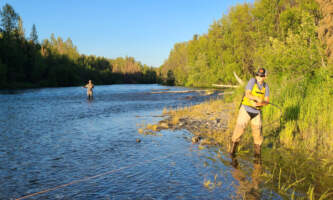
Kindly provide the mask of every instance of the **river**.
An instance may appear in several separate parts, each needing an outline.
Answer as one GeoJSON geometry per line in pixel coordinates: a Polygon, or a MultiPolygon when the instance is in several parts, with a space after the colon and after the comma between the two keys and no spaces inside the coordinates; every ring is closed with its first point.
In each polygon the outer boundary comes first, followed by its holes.
{"type": "Polygon", "coordinates": [[[96,86],[94,90],[94,101],[87,101],[85,94],[85,89],[80,87],[51,88],[9,91],[1,91],[0,100],[0,199],[14,199],[18,198],[27,199],[239,199],[244,187],[247,192],[248,197],[259,198],[263,196],[272,199],[283,199],[268,188],[260,188],[256,174],[261,167],[247,160],[241,160],[242,166],[246,166],[246,170],[241,170],[231,165],[229,156],[218,147],[211,147],[201,148],[191,143],[191,134],[185,130],[172,131],[164,130],[156,135],[143,135],[139,133],[138,129],[149,123],[155,123],[162,119],[161,115],[164,108],[172,108],[199,103],[210,97],[203,97],[196,93],[173,93],[151,94],[153,90],[169,89],[174,90],[187,90],[185,88],[154,85],[122,85],[96,86]],[[135,142],[138,138],[142,142],[135,142]]]}

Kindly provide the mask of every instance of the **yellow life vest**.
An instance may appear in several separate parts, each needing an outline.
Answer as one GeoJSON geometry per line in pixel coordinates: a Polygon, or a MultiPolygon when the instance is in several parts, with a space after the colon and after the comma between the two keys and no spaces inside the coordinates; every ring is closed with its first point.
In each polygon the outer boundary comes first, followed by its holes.
{"type": "MultiPolygon", "coordinates": [[[[267,83],[264,83],[262,89],[260,90],[257,84],[257,81],[255,81],[255,83],[251,91],[251,94],[254,96],[258,97],[263,100],[264,100],[265,96],[266,86],[265,88],[266,84],[267,83]]],[[[256,106],[256,102],[255,101],[250,99],[245,96],[244,97],[242,101],[242,104],[248,106],[252,107],[258,110],[261,110],[262,106],[256,106]]]]}

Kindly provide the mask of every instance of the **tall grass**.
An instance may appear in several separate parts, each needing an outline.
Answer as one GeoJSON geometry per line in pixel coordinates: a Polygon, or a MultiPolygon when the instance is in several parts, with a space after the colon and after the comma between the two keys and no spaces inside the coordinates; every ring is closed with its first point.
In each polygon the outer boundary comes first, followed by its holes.
{"type": "MultiPolygon", "coordinates": [[[[265,130],[264,135],[271,136],[275,129],[275,139],[279,139],[274,142],[288,148],[303,150],[307,152],[315,152],[328,155],[333,152],[333,82],[327,70],[320,70],[313,74],[295,82],[291,81],[287,84],[281,86],[273,82],[270,86],[271,87],[272,95],[271,101],[279,105],[282,110],[281,123],[279,127],[274,126],[265,130]]],[[[275,107],[269,106],[262,111],[266,123],[270,123],[277,120],[279,117],[275,107]]]]}
{"type": "MultiPolygon", "coordinates": [[[[267,166],[264,175],[267,179],[266,184],[271,184],[274,191],[276,191],[283,197],[291,199],[329,199],[333,197],[332,189],[333,161],[332,163],[333,149],[333,73],[325,69],[318,69],[314,73],[306,75],[302,77],[275,76],[273,75],[267,79],[271,91],[270,98],[270,102],[279,106],[278,107],[270,105],[264,107],[263,112],[263,128],[264,140],[262,157],[264,161],[264,166],[267,166]]],[[[213,100],[197,105],[165,111],[171,118],[171,122],[178,123],[179,119],[214,120],[219,118],[228,120],[228,128],[225,130],[209,130],[209,128],[200,128],[196,134],[213,139],[220,144],[222,149],[227,149],[230,142],[232,133],[235,125],[240,103],[244,93],[244,88],[238,88],[232,96],[227,96],[220,100],[213,100]],[[221,115],[223,110],[227,110],[222,118],[221,115]]],[[[254,142],[249,125],[247,131],[242,137],[238,154],[241,157],[247,157],[252,149],[247,147],[254,142]]],[[[204,185],[210,189],[214,184],[208,179],[204,185]]]]}
{"type": "MultiPolygon", "coordinates": [[[[270,89],[270,102],[278,106],[269,105],[264,107],[263,112],[263,123],[264,145],[276,148],[282,147],[299,151],[306,153],[316,153],[324,157],[333,156],[333,83],[332,72],[326,69],[319,69],[311,73],[298,77],[273,75],[267,79],[270,89]]],[[[228,129],[224,132],[212,132],[208,130],[209,136],[225,146],[229,145],[231,136],[235,125],[240,103],[244,93],[244,88],[240,88],[235,91],[233,95],[227,95],[221,100],[212,100],[198,105],[181,108],[174,110],[169,110],[168,113],[172,118],[172,123],[177,124],[180,118],[185,118],[201,120],[213,120],[221,117],[221,111],[227,108],[227,115],[221,119],[228,117],[228,129]]],[[[242,137],[241,148],[253,143],[252,135],[250,133],[250,126],[248,126],[246,132],[242,137]]]]}

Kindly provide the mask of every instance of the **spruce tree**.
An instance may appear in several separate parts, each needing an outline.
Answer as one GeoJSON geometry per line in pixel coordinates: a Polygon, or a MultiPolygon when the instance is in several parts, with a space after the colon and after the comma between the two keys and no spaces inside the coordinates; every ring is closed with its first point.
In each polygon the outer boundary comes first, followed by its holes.
{"type": "Polygon", "coordinates": [[[30,40],[35,44],[39,43],[38,42],[38,37],[36,28],[35,24],[33,24],[31,33],[30,34],[30,40]]]}
{"type": "Polygon", "coordinates": [[[19,16],[9,4],[6,4],[2,9],[0,12],[1,20],[1,25],[4,33],[8,36],[14,30],[18,28],[18,24],[19,16]]]}
{"type": "Polygon", "coordinates": [[[25,38],[25,31],[23,27],[23,21],[21,17],[19,17],[18,24],[18,26],[17,33],[20,38],[25,38]]]}

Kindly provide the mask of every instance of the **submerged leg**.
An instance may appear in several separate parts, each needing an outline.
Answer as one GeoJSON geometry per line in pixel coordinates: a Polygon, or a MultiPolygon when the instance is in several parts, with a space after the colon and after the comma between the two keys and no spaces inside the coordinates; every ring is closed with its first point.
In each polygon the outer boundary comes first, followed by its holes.
{"type": "Polygon", "coordinates": [[[232,157],[236,157],[235,156],[237,149],[237,148],[239,144],[239,142],[232,142],[232,145],[230,150],[230,154],[232,157]]]}
{"type": "Polygon", "coordinates": [[[261,146],[257,144],[254,144],[254,154],[255,158],[257,158],[261,157],[261,146]]]}

